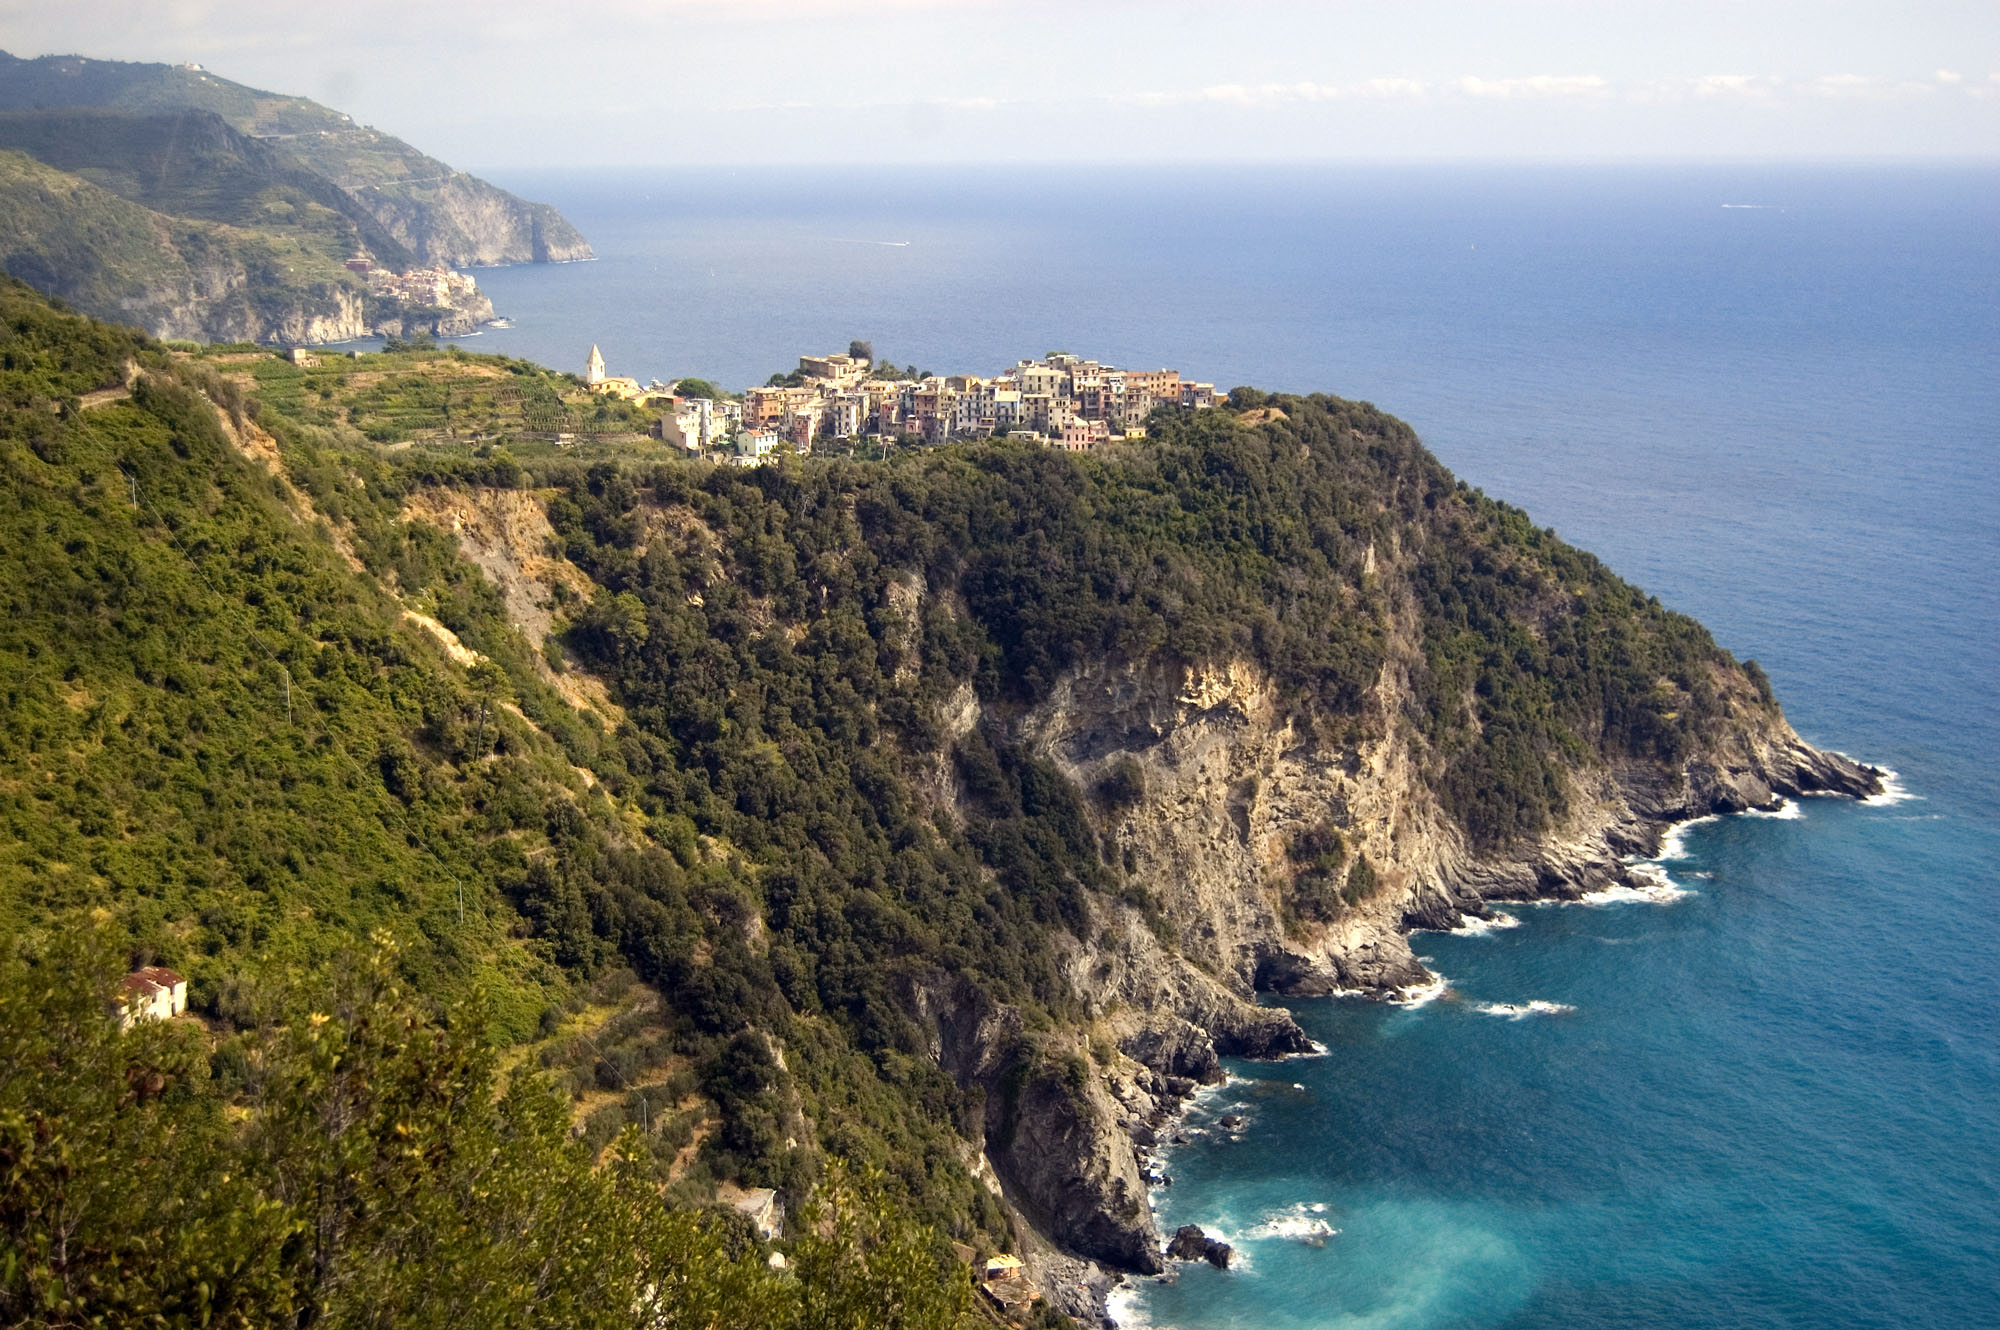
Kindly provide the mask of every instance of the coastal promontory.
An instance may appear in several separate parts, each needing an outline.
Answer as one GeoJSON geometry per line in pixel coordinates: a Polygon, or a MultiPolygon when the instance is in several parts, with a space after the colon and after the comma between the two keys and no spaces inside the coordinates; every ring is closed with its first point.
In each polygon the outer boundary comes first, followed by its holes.
{"type": "MultiPolygon", "coordinates": [[[[548,1279],[562,1296],[628,1308],[667,1285],[590,1251],[675,1243],[774,1300],[871,1252],[923,1289],[969,1287],[961,1261],[1008,1254],[1006,1286],[1094,1315],[1109,1271],[1157,1271],[1170,1253],[1148,1205],[1153,1148],[1225,1056],[1288,1057],[1315,1051],[1271,993],[1408,997],[1432,980],[1407,938],[1511,901],[1647,885],[1638,865],[1675,821],[1810,793],[1871,794],[1881,774],[1799,740],[1758,667],[1521,512],[1456,480],[1401,422],[1365,402],[1248,390],[1159,404],[1126,434],[1068,450],[1018,438],[775,451],[758,466],[717,463],[649,433],[649,411],[520,360],[408,348],[319,364],[245,347],[181,349],[62,310],[8,281],[0,369],[0,679],[0,914],[15,941],[0,987],[38,1014],[18,1038],[38,1077],[0,1077],[9,1225],[55,1195],[109,1196],[141,1159],[152,1205],[199,1223],[257,1279],[230,1288],[260,1306],[397,1309],[430,1295],[413,1271],[493,1271],[487,1293],[548,1279]],[[126,1045],[104,1013],[121,984],[152,984],[170,1010],[126,1045]],[[96,1133],[68,1174],[40,1167],[36,1133],[96,1133]]],[[[78,1255],[139,1306],[156,1289],[198,1300],[207,1268],[103,1204],[78,1255]]],[[[1181,1234],[1172,1255],[1222,1261],[1207,1235],[1181,1234]]],[[[0,1277],[10,1315],[48,1286],[0,1277]]]]}
{"type": "Polygon", "coordinates": [[[460,336],[494,317],[491,306],[459,269],[494,264],[567,261],[591,257],[589,245],[560,214],[437,161],[395,138],[305,99],[248,89],[195,66],[131,64],[69,56],[22,60],[0,53],[0,207],[9,223],[0,237],[0,268],[97,316],[136,324],[161,337],[316,345],[370,334],[460,336]]]}

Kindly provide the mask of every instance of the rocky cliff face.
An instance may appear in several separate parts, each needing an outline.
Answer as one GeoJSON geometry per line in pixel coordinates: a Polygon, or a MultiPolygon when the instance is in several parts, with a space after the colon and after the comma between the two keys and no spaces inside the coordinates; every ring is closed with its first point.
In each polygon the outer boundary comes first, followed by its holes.
{"type": "Polygon", "coordinates": [[[373,335],[453,337],[468,334],[494,317],[494,309],[485,295],[475,294],[449,309],[412,310],[375,300],[344,284],[328,282],[278,292],[254,279],[241,263],[213,260],[190,265],[188,280],[170,291],[152,291],[123,303],[111,317],[143,327],[159,338],[301,346],[327,345],[373,335]]]}
{"type": "MultiPolygon", "coordinates": [[[[1407,942],[1412,928],[1452,928],[1496,901],[1572,897],[1614,886],[1647,887],[1636,859],[1653,853],[1672,822],[1818,791],[1862,796],[1880,789],[1879,772],[1804,744],[1745,672],[1718,654],[1711,665],[1719,721],[1676,761],[1578,760],[1566,773],[1562,817],[1545,834],[1481,851],[1439,800],[1438,759],[1413,715],[1411,682],[1423,650],[1408,569],[1394,550],[1369,557],[1367,573],[1384,587],[1387,651],[1357,716],[1315,716],[1253,659],[1127,661],[1098,655],[1070,669],[1032,703],[984,702],[964,683],[938,707],[938,744],[905,755],[912,790],[939,820],[968,825],[980,813],[946,754],[977,730],[994,749],[1013,748],[1047,761],[1084,795],[1092,831],[1125,889],[1085,893],[1085,919],[1049,931],[1073,1009],[1037,1024],[943,970],[906,983],[901,1002],[931,1036],[930,1056],[980,1104],[969,1134],[1015,1210],[1033,1230],[1023,1238],[1049,1289],[1077,1290],[1080,1272],[1062,1253],[1137,1272],[1159,1269],[1163,1244],[1146,1200],[1149,1151],[1193,1090],[1220,1079],[1223,1056],[1284,1057],[1313,1051],[1288,1012],[1258,1004],[1259,994],[1404,996],[1432,980],[1407,942]],[[1299,852],[1306,845],[1338,845],[1341,864],[1369,866],[1305,910],[1301,883],[1317,866],[1299,852]]],[[[966,613],[959,597],[899,571],[883,594],[901,622],[966,613]]],[[[918,669],[914,634],[891,631],[882,643],[898,678],[918,669]]],[[[506,539],[511,567],[544,555],[546,523],[506,539]]],[[[468,553],[492,572],[495,553],[462,515],[450,519],[468,553]]],[[[515,620],[539,638],[549,625],[516,608],[515,620]]]]}
{"type": "Polygon", "coordinates": [[[366,336],[371,332],[363,294],[334,282],[278,294],[257,289],[244,265],[221,258],[190,263],[187,280],[167,290],[154,289],[124,302],[107,316],[142,327],[160,338],[226,342],[247,341],[294,345],[326,344],[366,336]]]}
{"type": "Polygon", "coordinates": [[[1135,1181],[1148,1178],[1144,1154],[1189,1092],[1220,1077],[1219,1056],[1281,1057],[1311,1046],[1286,1012],[1253,1004],[1259,990],[1302,996],[1351,991],[1393,1000],[1432,981],[1407,942],[1412,928],[1454,928],[1495,901],[1577,897],[1614,886],[1649,887],[1635,859],[1655,853],[1668,826],[1695,816],[1769,806],[1782,796],[1879,793],[1880,772],[1805,744],[1740,678],[1728,680],[1737,722],[1724,739],[1681,763],[1575,770],[1571,816],[1550,834],[1496,853],[1477,854],[1425,784],[1423,742],[1395,719],[1399,676],[1392,660],[1372,704],[1384,737],[1352,746],[1333,745],[1292,720],[1264,672],[1242,659],[1202,668],[1098,663],[1070,675],[1039,707],[1004,722],[961,707],[957,724],[995,724],[1051,760],[1082,790],[1098,789],[1114,771],[1137,772],[1144,792],[1119,813],[1099,815],[1112,851],[1157,900],[1171,945],[1129,905],[1098,900],[1090,940],[1073,948],[1069,979],[1099,1023],[1113,1033],[1120,1058],[1079,1079],[1045,1075],[1023,1087],[1018,1115],[988,1127],[993,1162],[1019,1209],[1066,1248],[1126,1270],[1156,1270],[1161,1241],[1149,1211],[1129,1204],[1135,1181]],[[1299,870],[1290,851],[1301,835],[1331,824],[1375,869],[1375,887],[1329,920],[1305,922],[1288,905],[1299,870]]]}
{"type": "MultiPolygon", "coordinates": [[[[1544,837],[1482,856],[1441,809],[1423,777],[1423,745],[1407,728],[1390,722],[1385,738],[1336,748],[1289,720],[1267,677],[1247,661],[1194,669],[1101,665],[1074,675],[1018,723],[1018,733],[1084,789],[1096,788],[1118,765],[1136,764],[1145,793],[1107,829],[1130,872],[1150,887],[1177,933],[1179,955],[1236,997],[1262,989],[1303,996],[1355,990],[1391,997],[1430,980],[1406,941],[1410,928],[1453,928],[1494,901],[1576,897],[1613,886],[1647,886],[1631,861],[1656,852],[1668,826],[1696,816],[1770,806],[1779,798],[1819,792],[1862,796],[1880,790],[1880,772],[1805,744],[1777,714],[1738,697],[1738,723],[1723,742],[1679,764],[1577,770],[1568,821],[1544,837]],[[1365,856],[1375,870],[1375,888],[1327,922],[1304,922],[1285,907],[1298,871],[1289,852],[1302,834],[1328,823],[1339,829],[1352,857],[1365,856]]],[[[1127,941],[1093,963],[1117,975],[1121,959],[1157,976],[1159,961],[1127,941]]],[[[1079,986],[1101,999],[1135,999],[1132,991],[1094,987],[1085,978],[1079,986]]],[[[1394,715],[1391,669],[1376,700],[1381,714],[1394,715]]],[[[1213,1028],[1184,1002],[1172,1003],[1198,1027],[1213,1028]]],[[[1220,1041],[1240,1042],[1225,1018],[1220,1041]]]]}
{"type": "Polygon", "coordinates": [[[547,205],[528,202],[467,174],[455,173],[441,181],[427,184],[353,188],[352,196],[384,229],[426,264],[460,267],[536,262],[568,262],[594,257],[587,241],[557,211],[547,205]]]}

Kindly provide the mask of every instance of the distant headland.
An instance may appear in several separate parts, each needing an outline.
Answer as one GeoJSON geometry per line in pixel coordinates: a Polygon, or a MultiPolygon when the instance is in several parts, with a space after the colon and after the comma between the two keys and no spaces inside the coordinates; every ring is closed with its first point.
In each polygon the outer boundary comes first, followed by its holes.
{"type": "Polygon", "coordinates": [[[460,336],[494,317],[492,307],[459,268],[590,258],[591,246],[554,208],[519,198],[309,99],[251,89],[189,64],[139,64],[57,55],[26,61],[0,52],[0,268],[96,317],[132,324],[165,338],[311,345],[376,334],[460,336]]]}

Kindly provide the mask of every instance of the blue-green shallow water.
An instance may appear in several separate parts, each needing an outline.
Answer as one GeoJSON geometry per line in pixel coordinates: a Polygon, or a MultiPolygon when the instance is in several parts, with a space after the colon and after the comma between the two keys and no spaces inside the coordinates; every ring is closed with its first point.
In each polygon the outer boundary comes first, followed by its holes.
{"type": "Polygon", "coordinates": [[[1526,909],[1508,932],[1417,939],[1456,996],[1413,1010],[1329,1001],[1294,1006],[1328,1057],[1237,1070],[1250,1120],[1241,1142],[1203,1138],[1171,1159],[1162,1219],[1216,1226],[1241,1242],[1242,1269],[1184,1268],[1178,1287],[1144,1287],[1131,1315],[1180,1327],[2000,1327],[2000,483],[2000,168],[1647,168],[791,172],[524,176],[503,183],[561,206],[598,245],[599,263],[490,272],[480,280],[517,326],[468,343],[576,368],[596,340],[621,374],[703,373],[737,387],[855,336],[941,371],[993,369],[1058,345],[1120,364],[1172,365],[1204,379],[1370,399],[1408,420],[1457,474],[1530,512],[1767,667],[1803,735],[1896,769],[1916,799],[1883,807],[1808,800],[1797,819],[1737,818],[1690,828],[1671,874],[1693,892],[1675,903],[1526,909]],[[1322,1248],[1248,1234],[1274,1216],[1338,1227],[1322,1248]],[[1535,1000],[1575,1008],[1511,1022],[1477,1007],[1535,1000]]]}

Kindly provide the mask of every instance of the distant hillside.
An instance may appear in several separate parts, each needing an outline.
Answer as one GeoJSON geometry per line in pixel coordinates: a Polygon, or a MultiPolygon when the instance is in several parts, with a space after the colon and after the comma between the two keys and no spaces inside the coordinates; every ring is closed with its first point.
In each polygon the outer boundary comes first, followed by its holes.
{"type": "Polygon", "coordinates": [[[362,251],[381,264],[401,271],[415,265],[414,256],[346,193],[267,144],[238,132],[213,112],[183,110],[147,114],[98,108],[0,112],[0,148],[17,150],[145,207],[174,216],[295,232],[336,266],[362,251]]]}
{"type": "MultiPolygon", "coordinates": [[[[529,202],[423,154],[399,139],[353,123],[350,117],[305,99],[255,90],[192,67],[100,61],[65,55],[23,60],[0,51],[0,112],[100,108],[149,116],[178,111],[205,111],[268,148],[267,170],[281,165],[309,174],[340,192],[350,206],[334,209],[356,219],[365,218],[420,263],[453,266],[562,261],[592,257],[588,243],[558,212],[546,205],[529,202]]],[[[248,165],[254,162],[239,146],[231,148],[248,165]]],[[[99,182],[123,194],[126,190],[108,180],[99,182]]]]}
{"type": "Polygon", "coordinates": [[[364,335],[368,327],[366,296],[341,265],[308,245],[278,234],[162,215],[17,152],[0,151],[0,269],[99,317],[146,328],[160,336],[198,340],[319,342],[364,335]]]}
{"type": "Polygon", "coordinates": [[[492,305],[476,292],[454,309],[415,307],[373,294],[336,256],[342,249],[338,226],[346,220],[313,205],[301,208],[276,198],[272,204],[308,224],[251,228],[158,213],[21,153],[0,149],[0,269],[99,318],[142,327],[157,336],[204,341],[316,344],[357,338],[371,333],[455,335],[492,318],[492,305]]]}

